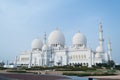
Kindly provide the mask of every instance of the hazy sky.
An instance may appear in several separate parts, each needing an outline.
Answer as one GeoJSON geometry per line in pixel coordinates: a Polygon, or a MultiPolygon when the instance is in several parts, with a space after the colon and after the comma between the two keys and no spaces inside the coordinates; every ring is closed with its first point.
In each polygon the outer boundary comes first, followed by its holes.
{"type": "Polygon", "coordinates": [[[51,32],[57,27],[64,35],[66,39],[66,45],[70,46],[72,45],[71,41],[74,34],[78,31],[79,31],[84,34],[87,38],[88,47],[89,45],[94,51],[98,45],[98,37],[99,39],[98,28],[99,22],[102,21],[104,33],[103,32],[105,41],[104,43],[105,51],[107,51],[107,38],[109,37],[111,38],[112,46],[112,55],[115,62],[120,63],[120,35],[120,0],[0,0],[0,51],[0,60],[4,60],[5,62],[8,60],[14,60],[15,56],[20,55],[21,51],[30,50],[31,46],[31,42],[32,42],[34,38],[39,37],[42,41],[44,32],[46,32],[48,37],[50,33],[51,32]]]}

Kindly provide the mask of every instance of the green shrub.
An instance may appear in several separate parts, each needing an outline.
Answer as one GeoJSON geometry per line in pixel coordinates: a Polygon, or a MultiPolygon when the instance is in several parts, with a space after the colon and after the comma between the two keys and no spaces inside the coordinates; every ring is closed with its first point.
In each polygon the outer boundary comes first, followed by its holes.
{"type": "Polygon", "coordinates": [[[15,70],[8,70],[7,72],[19,73],[26,73],[26,71],[21,70],[23,71],[15,70]]]}
{"type": "Polygon", "coordinates": [[[1,67],[0,66],[0,70],[5,70],[7,68],[1,67]]]}

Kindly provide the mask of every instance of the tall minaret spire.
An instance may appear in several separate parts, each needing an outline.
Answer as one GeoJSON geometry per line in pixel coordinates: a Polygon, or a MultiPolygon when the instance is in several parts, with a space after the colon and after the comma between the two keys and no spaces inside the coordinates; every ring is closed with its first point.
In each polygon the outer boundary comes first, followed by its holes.
{"type": "Polygon", "coordinates": [[[46,44],[46,32],[44,32],[44,44],[46,44]]]}
{"type": "Polygon", "coordinates": [[[111,61],[112,60],[111,51],[112,51],[111,46],[111,42],[109,37],[108,40],[108,60],[111,61]]]}
{"type": "MultiPolygon", "coordinates": [[[[99,24],[99,44],[101,46],[102,50],[104,50],[103,43],[104,43],[104,39],[103,39],[103,29],[102,29],[102,23],[100,22],[100,24],[99,24]]],[[[103,52],[104,52],[104,51],[103,52]]]]}

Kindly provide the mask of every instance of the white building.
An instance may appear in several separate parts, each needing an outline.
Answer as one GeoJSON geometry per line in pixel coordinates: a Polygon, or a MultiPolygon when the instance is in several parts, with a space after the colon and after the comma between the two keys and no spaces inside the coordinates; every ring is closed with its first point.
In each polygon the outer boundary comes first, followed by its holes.
{"type": "Polygon", "coordinates": [[[62,32],[61,32],[57,29],[56,29],[52,32],[50,34],[48,38],[48,43],[47,45],[46,38],[46,33],[44,33],[44,39],[43,43],[39,38],[34,39],[32,43],[32,49],[26,52],[26,51],[23,52],[16,58],[15,63],[17,65],[22,65],[30,67],[33,66],[62,66],[70,64],[82,64],[80,65],[91,67],[91,66],[96,64],[97,63],[106,63],[107,61],[112,59],[111,56],[111,44],[109,39],[108,47],[108,51],[106,52],[105,53],[104,47],[104,43],[103,34],[102,25],[100,22],[99,29],[99,44],[95,52],[92,48],[88,48],[87,45],[87,39],[85,35],[79,32],[78,32],[73,36],[72,41],[72,47],[66,47],[65,42],[65,38],[62,32]]]}

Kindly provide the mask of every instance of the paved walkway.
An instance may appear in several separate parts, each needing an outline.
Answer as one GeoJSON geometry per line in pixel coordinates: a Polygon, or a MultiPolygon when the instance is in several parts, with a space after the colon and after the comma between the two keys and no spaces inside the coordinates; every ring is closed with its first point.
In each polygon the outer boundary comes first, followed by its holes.
{"type": "Polygon", "coordinates": [[[62,76],[48,75],[44,75],[30,74],[19,74],[15,73],[17,74],[13,73],[0,73],[0,80],[69,80],[70,78],[62,76]]]}
{"type": "Polygon", "coordinates": [[[120,75],[114,75],[112,76],[89,76],[89,78],[95,78],[101,80],[120,80],[120,75]]]}

